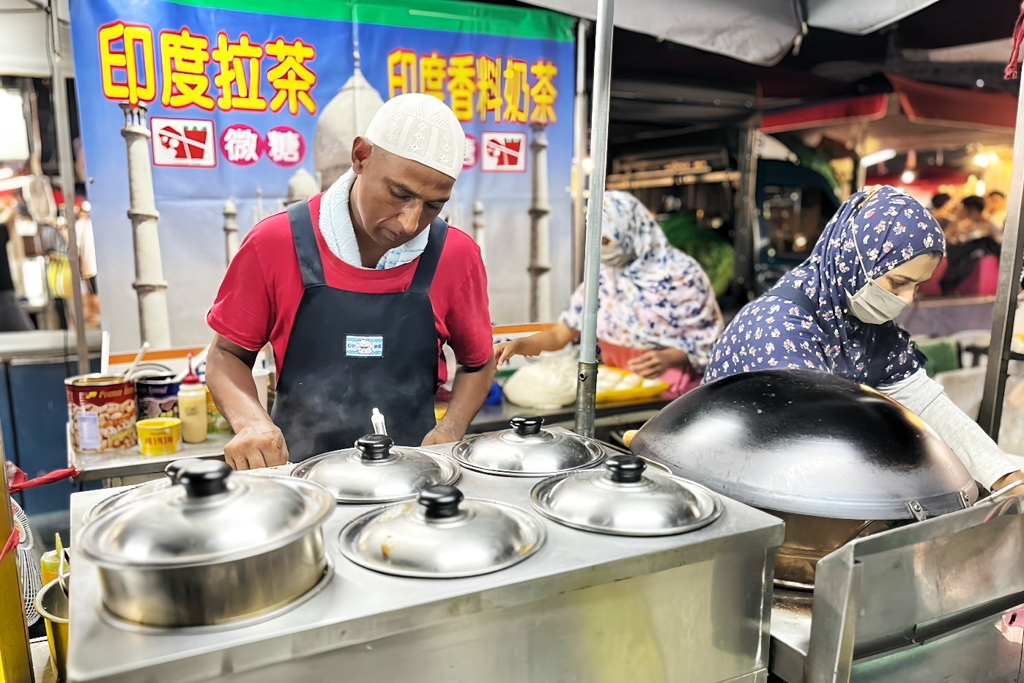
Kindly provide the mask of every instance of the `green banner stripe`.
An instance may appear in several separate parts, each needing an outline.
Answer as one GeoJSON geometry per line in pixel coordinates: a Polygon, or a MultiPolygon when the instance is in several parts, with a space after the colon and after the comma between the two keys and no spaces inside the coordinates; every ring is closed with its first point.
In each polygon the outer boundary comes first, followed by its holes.
{"type": "Polygon", "coordinates": [[[420,7],[411,7],[409,0],[374,0],[368,3],[355,0],[293,0],[286,2],[279,0],[168,0],[174,4],[203,8],[228,10],[258,14],[341,21],[357,21],[361,23],[411,28],[569,42],[574,41],[575,18],[544,10],[530,9],[447,0],[431,0],[420,7]]]}

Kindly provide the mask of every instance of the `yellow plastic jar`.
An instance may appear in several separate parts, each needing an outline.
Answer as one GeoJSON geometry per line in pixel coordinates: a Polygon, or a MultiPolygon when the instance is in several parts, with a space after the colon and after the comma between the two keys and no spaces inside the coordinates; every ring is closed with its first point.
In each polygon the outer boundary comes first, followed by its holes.
{"type": "Polygon", "coordinates": [[[181,420],[176,418],[154,418],[137,421],[137,425],[141,454],[158,456],[172,454],[179,451],[181,440],[181,420]]]}

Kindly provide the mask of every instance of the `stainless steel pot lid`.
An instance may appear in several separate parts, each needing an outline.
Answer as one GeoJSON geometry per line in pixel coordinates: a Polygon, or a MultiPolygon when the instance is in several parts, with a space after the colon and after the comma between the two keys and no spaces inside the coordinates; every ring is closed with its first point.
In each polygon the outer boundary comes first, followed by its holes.
{"type": "Polygon", "coordinates": [[[605,469],[571,473],[546,479],[534,486],[531,495],[533,505],[542,514],[564,525],[584,530],[624,536],[656,536],[677,534],[698,529],[715,521],[721,515],[722,503],[718,496],[699,485],[651,470],[643,459],[628,454],[607,459],[605,469]]]}
{"type": "Polygon", "coordinates": [[[166,489],[174,484],[168,477],[151,481],[137,485],[112,495],[102,500],[87,511],[83,518],[83,524],[88,524],[112,510],[159,490],[166,489]]]}
{"type": "Polygon", "coordinates": [[[544,421],[543,417],[517,417],[510,421],[511,429],[472,437],[461,442],[453,448],[452,455],[464,466],[475,471],[506,476],[531,477],[542,477],[591,467],[601,462],[605,456],[605,450],[596,442],[579,436],[566,430],[557,428],[548,430],[542,428],[544,421]]]}
{"type": "Polygon", "coordinates": [[[329,452],[304,461],[293,470],[293,476],[312,481],[326,488],[341,503],[381,503],[397,501],[414,497],[424,488],[434,485],[451,485],[459,480],[461,472],[457,464],[450,459],[423,449],[396,447],[392,439],[384,435],[373,434],[359,438],[355,448],[329,452]]]}
{"type": "Polygon", "coordinates": [[[152,491],[115,505],[98,516],[84,529],[81,542],[84,552],[98,564],[105,567],[181,567],[232,561],[268,552],[300,538],[321,525],[336,507],[333,497],[319,485],[294,478],[258,476],[232,472],[227,463],[211,460],[181,460],[167,468],[174,485],[152,491]]]}
{"type": "Polygon", "coordinates": [[[450,486],[433,486],[421,491],[416,502],[401,503],[377,509],[356,518],[343,528],[340,538],[341,552],[350,560],[369,569],[400,576],[424,578],[460,578],[489,573],[512,566],[532,555],[541,547],[545,538],[544,526],[530,514],[509,505],[477,499],[466,499],[458,488],[450,486]]]}

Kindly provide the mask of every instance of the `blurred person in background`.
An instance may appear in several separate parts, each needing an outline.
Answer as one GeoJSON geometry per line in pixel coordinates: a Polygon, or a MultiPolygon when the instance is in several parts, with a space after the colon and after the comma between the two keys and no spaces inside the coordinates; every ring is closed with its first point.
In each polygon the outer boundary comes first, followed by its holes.
{"type": "MultiPolygon", "coordinates": [[[[58,304],[57,308],[62,328],[69,329],[75,326],[73,297],[75,285],[69,258],[69,232],[62,205],[55,225],[41,224],[39,231],[43,252],[47,259],[47,279],[51,295],[58,304]]],[[[76,237],[81,275],[80,287],[83,295],[83,312],[87,327],[99,328],[99,316],[96,257],[92,225],[85,202],[82,207],[76,207],[76,237]]]]}
{"type": "Polygon", "coordinates": [[[1007,214],[1007,197],[1002,191],[994,190],[987,195],[986,200],[986,215],[988,219],[1000,229],[1004,228],[1007,214]]]}
{"type": "Polygon", "coordinates": [[[971,241],[985,238],[989,238],[999,242],[1001,238],[1001,229],[985,216],[986,206],[986,200],[979,196],[967,196],[961,202],[956,215],[956,219],[951,225],[944,229],[948,244],[964,244],[971,241]]]}
{"type": "Polygon", "coordinates": [[[940,193],[935,195],[931,199],[931,205],[929,211],[943,229],[945,231],[952,221],[952,212],[953,206],[950,195],[946,193],[940,193]]]}
{"type": "MultiPolygon", "coordinates": [[[[648,379],[660,379],[670,386],[664,398],[675,398],[699,385],[713,346],[723,328],[723,318],[708,277],[695,259],[670,245],[665,234],[649,210],[630,193],[609,191],[604,193],[597,335],[603,363],[631,371],[648,379]]],[[[494,347],[499,366],[515,355],[532,356],[561,349],[580,338],[583,319],[584,292],[582,284],[574,293],[556,325],[552,329],[494,347]]]]}
{"type": "Polygon", "coordinates": [[[21,305],[15,292],[15,287],[10,260],[7,247],[12,233],[16,235],[13,225],[17,217],[14,202],[0,206],[0,332],[23,331],[32,330],[36,328],[21,305]]]}
{"type": "Polygon", "coordinates": [[[947,242],[946,259],[940,281],[942,294],[948,296],[956,295],[965,296],[993,294],[997,281],[1001,231],[996,225],[984,217],[985,201],[981,196],[969,196],[964,198],[959,209],[959,219],[944,230],[947,242]]]}

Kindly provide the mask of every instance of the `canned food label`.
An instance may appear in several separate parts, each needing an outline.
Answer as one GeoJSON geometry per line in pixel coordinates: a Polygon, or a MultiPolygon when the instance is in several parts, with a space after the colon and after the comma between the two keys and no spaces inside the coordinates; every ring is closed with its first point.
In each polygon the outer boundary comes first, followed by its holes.
{"type": "Polygon", "coordinates": [[[364,336],[346,335],[346,356],[358,358],[383,358],[384,343],[383,336],[364,336]]]}
{"type": "Polygon", "coordinates": [[[79,446],[81,450],[96,450],[100,449],[101,443],[99,425],[99,416],[94,413],[80,412],[77,417],[79,446]]]}

